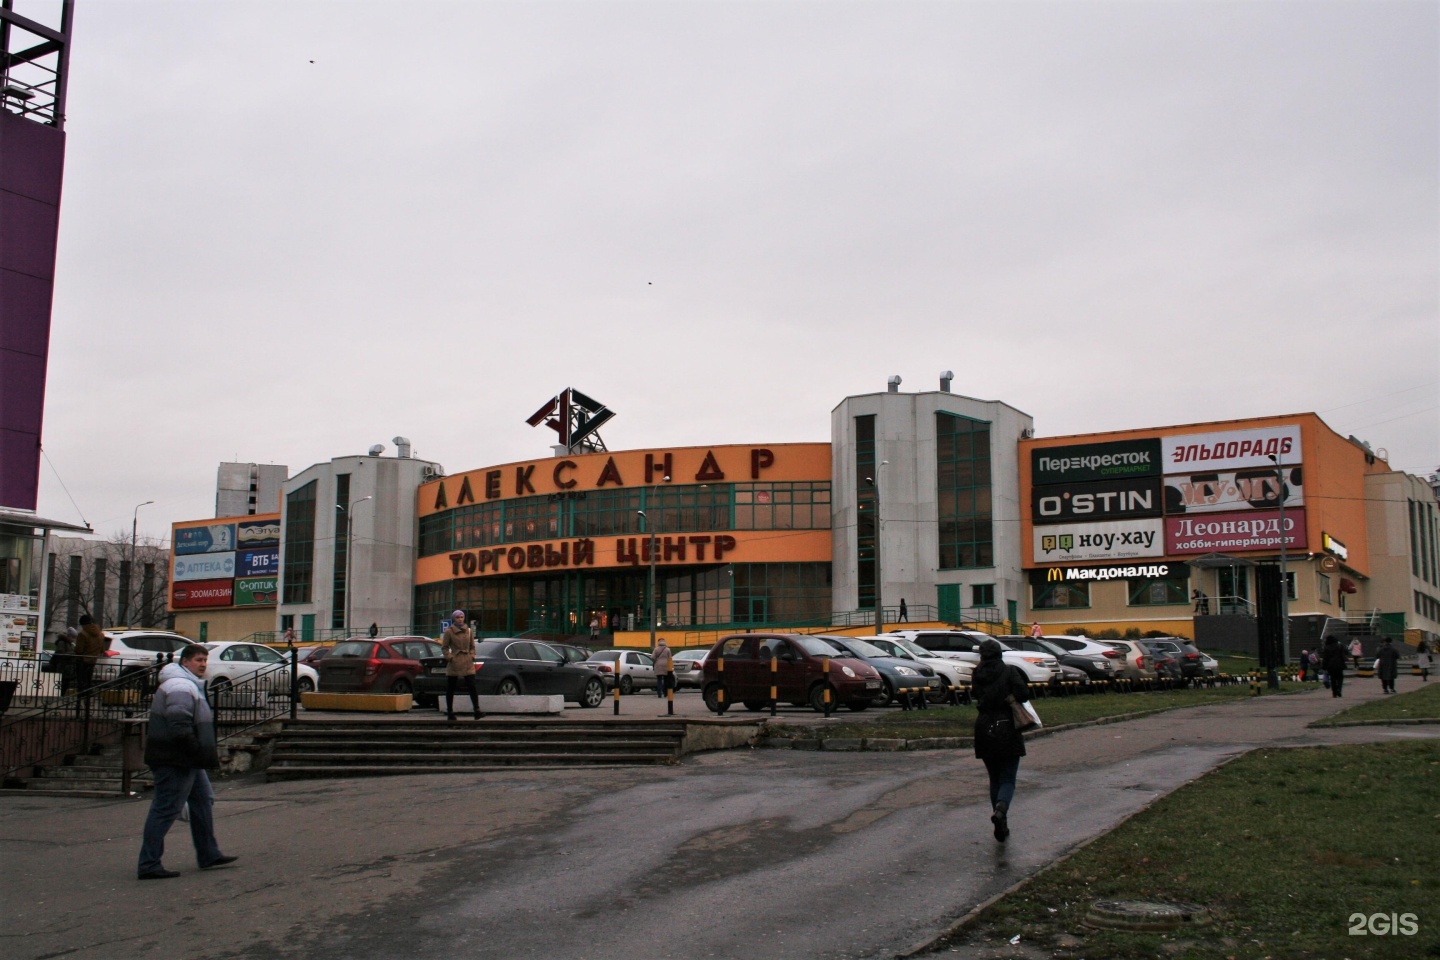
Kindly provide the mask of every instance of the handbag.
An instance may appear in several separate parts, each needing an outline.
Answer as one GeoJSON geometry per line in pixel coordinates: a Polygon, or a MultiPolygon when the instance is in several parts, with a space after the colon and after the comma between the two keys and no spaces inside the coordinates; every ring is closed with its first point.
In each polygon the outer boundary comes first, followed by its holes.
{"type": "Polygon", "coordinates": [[[1017,731],[1023,732],[1040,728],[1043,724],[1033,706],[1028,702],[1017,702],[1011,697],[1007,697],[1010,706],[1013,723],[1017,731]]]}

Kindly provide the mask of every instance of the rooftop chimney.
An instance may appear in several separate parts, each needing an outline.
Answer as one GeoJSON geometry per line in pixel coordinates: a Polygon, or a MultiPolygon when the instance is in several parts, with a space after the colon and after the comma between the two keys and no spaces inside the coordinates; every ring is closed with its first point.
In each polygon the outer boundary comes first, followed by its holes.
{"type": "Polygon", "coordinates": [[[894,393],[898,393],[902,378],[898,375],[893,375],[888,378],[888,392],[894,393]]]}
{"type": "Polygon", "coordinates": [[[940,373],[940,390],[947,393],[951,392],[951,383],[954,377],[953,371],[947,370],[940,373]]]}
{"type": "Polygon", "coordinates": [[[408,438],[396,436],[393,440],[397,448],[397,458],[407,459],[411,457],[411,443],[408,438]]]}

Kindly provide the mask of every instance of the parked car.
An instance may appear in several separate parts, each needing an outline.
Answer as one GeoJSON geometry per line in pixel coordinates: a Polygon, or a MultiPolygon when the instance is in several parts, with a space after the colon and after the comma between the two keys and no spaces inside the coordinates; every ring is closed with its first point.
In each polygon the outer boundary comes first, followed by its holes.
{"type": "Polygon", "coordinates": [[[657,684],[654,669],[653,661],[649,654],[634,650],[612,650],[595,652],[588,658],[590,662],[601,664],[602,671],[606,666],[617,678],[621,694],[628,694],[638,688],[655,688],[657,684]]]}
{"type": "Polygon", "coordinates": [[[1200,650],[1200,652],[1203,676],[1210,677],[1214,677],[1219,675],[1219,661],[1200,650]]]}
{"type": "Polygon", "coordinates": [[[1185,678],[1199,678],[1207,675],[1207,669],[1204,662],[1207,658],[1191,642],[1178,638],[1158,638],[1148,642],[1156,648],[1177,661],[1180,667],[1181,673],[1185,678]]]}
{"type": "MultiPolygon", "coordinates": [[[[1036,638],[1020,636],[1006,636],[1001,638],[1006,645],[1017,650],[1037,653],[1054,657],[1062,668],[1080,671],[1086,679],[1107,680],[1113,678],[1115,668],[1112,660],[1100,654],[1090,656],[1074,653],[1055,643],[1044,638],[1036,638]]],[[[1060,679],[1075,679],[1063,675],[1060,679]]]]}
{"type": "MultiPolygon", "coordinates": [[[[246,642],[209,642],[202,645],[210,651],[204,680],[210,693],[219,694],[233,687],[241,687],[248,683],[261,683],[267,692],[289,692],[289,658],[282,652],[266,645],[246,642]]],[[[318,688],[319,675],[313,667],[303,664],[296,664],[297,682],[300,692],[312,692],[318,688]]]]}
{"type": "Polygon", "coordinates": [[[703,684],[703,668],[708,649],[680,650],[673,655],[677,689],[687,687],[701,688],[703,684]]]}
{"type": "MultiPolygon", "coordinates": [[[[957,630],[950,631],[930,630],[901,630],[893,631],[881,635],[908,639],[940,656],[967,661],[973,666],[978,665],[980,658],[978,648],[984,640],[996,638],[979,631],[957,630]]],[[[1011,650],[1001,641],[1003,658],[1005,662],[1020,668],[1031,683],[1047,683],[1054,677],[1058,664],[1053,657],[1011,650]]]]}
{"type": "Polygon", "coordinates": [[[550,643],[549,645],[560,653],[565,662],[590,670],[602,679],[604,690],[608,691],[614,688],[616,678],[610,663],[590,660],[593,652],[584,647],[568,644],[550,643]]]}
{"type": "MultiPolygon", "coordinates": [[[[605,698],[605,683],[595,669],[567,659],[551,644],[523,639],[498,638],[482,640],[476,645],[476,691],[481,695],[562,695],[566,701],[575,702],[586,708],[598,707],[605,698]]],[[[445,696],[447,688],[446,663],[437,646],[436,654],[423,660],[424,673],[416,680],[416,694],[422,704],[433,705],[445,696]]]]}
{"type": "Polygon", "coordinates": [[[1157,676],[1177,680],[1183,678],[1183,673],[1180,661],[1174,654],[1173,649],[1153,640],[1140,640],[1140,645],[1150,653],[1157,676]]]}
{"type": "Polygon", "coordinates": [[[416,680],[422,670],[421,660],[441,656],[441,644],[428,638],[415,636],[403,636],[382,639],[352,638],[335,644],[334,648],[318,665],[319,691],[328,693],[355,692],[404,694],[414,692],[416,680]]]}
{"type": "Polygon", "coordinates": [[[195,641],[181,635],[166,631],[144,630],[104,632],[108,643],[104,659],[99,664],[135,667],[152,666],[168,658],[177,660],[180,651],[195,641]]]}
{"type": "MultiPolygon", "coordinates": [[[[941,657],[912,642],[899,637],[884,635],[861,638],[894,656],[902,659],[909,658],[931,668],[950,687],[969,686],[974,665],[966,661],[941,657]]],[[[938,699],[943,700],[948,692],[943,691],[938,699]]]]}
{"type": "Polygon", "coordinates": [[[842,703],[855,712],[865,710],[884,685],[880,674],[870,664],[845,654],[827,641],[810,635],[755,633],[724,636],[711,647],[703,666],[704,684],[701,691],[708,709],[718,713],[720,708],[719,693],[723,686],[727,703],[741,703],[748,709],[758,711],[768,705],[771,682],[770,660],[772,653],[779,662],[776,683],[779,700],[798,706],[808,704],[817,711],[825,711],[825,689],[831,690],[832,709],[842,703]]]}
{"type": "Polygon", "coordinates": [[[1108,664],[1109,670],[1106,679],[1111,679],[1123,669],[1124,653],[1105,643],[1088,638],[1065,635],[1046,635],[1041,638],[1073,654],[1093,658],[1098,663],[1108,664]]]}
{"type": "Polygon", "coordinates": [[[1131,640],[1101,641],[1119,652],[1124,656],[1123,664],[1117,672],[1117,678],[1134,679],[1154,679],[1157,675],[1152,655],[1148,649],[1141,645],[1140,641],[1131,640]]]}
{"type": "Polygon", "coordinates": [[[299,662],[314,667],[318,667],[318,663],[333,651],[334,645],[326,644],[302,648],[297,648],[299,653],[299,662]]]}
{"type": "Polygon", "coordinates": [[[882,688],[872,699],[872,704],[880,708],[893,702],[898,694],[918,691],[937,698],[943,695],[943,684],[933,668],[914,661],[893,657],[884,650],[859,638],[824,635],[820,638],[827,641],[844,653],[866,662],[880,673],[882,680],[882,688]]]}

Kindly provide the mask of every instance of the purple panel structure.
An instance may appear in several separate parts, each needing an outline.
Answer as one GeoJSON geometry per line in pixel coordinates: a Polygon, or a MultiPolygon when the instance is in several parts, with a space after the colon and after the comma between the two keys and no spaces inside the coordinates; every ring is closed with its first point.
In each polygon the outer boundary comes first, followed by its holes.
{"type": "Polygon", "coordinates": [[[37,505],[41,434],[65,139],[64,131],[0,110],[0,506],[34,511],[37,505]]]}

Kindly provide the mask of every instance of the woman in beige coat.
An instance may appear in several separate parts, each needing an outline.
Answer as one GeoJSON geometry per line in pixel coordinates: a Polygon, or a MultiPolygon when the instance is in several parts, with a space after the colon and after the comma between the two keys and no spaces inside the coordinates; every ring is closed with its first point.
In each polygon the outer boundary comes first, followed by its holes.
{"type": "Polygon", "coordinates": [[[477,689],[475,683],[475,653],[476,645],[473,631],[467,626],[464,611],[457,610],[452,613],[452,625],[445,630],[442,640],[442,652],[446,660],[446,693],[447,721],[456,721],[453,701],[459,685],[462,680],[472,702],[474,719],[478,720],[485,716],[479,707],[477,689]]]}

